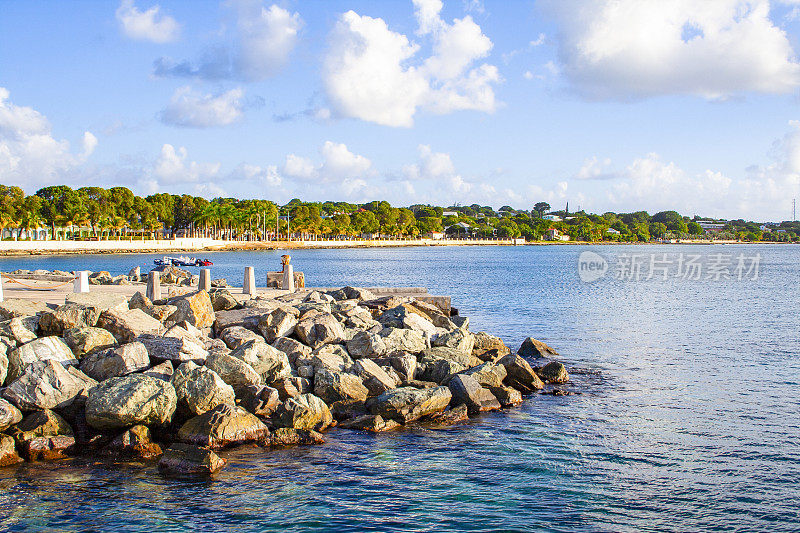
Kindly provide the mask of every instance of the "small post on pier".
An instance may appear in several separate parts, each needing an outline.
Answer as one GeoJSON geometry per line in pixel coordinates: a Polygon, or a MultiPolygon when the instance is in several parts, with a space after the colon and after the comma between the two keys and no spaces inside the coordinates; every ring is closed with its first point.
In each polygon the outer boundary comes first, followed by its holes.
{"type": "Polygon", "coordinates": [[[206,268],[200,270],[199,286],[199,290],[203,290],[208,291],[211,289],[211,270],[206,268]]]}
{"type": "Polygon", "coordinates": [[[157,271],[152,271],[148,273],[147,286],[147,298],[154,302],[162,298],[161,292],[160,277],[160,273],[157,271]]]}
{"type": "Polygon", "coordinates": [[[4,301],[3,292],[3,277],[1,273],[0,276],[0,302],[2,302],[4,301]]]}
{"type": "Polygon", "coordinates": [[[76,271],[75,273],[76,277],[73,283],[73,293],[89,293],[89,286],[88,277],[89,271],[76,271]]]}
{"type": "Polygon", "coordinates": [[[251,296],[255,296],[256,294],[255,273],[254,268],[249,266],[245,268],[244,275],[243,290],[243,294],[251,296]]]}
{"type": "Polygon", "coordinates": [[[283,276],[282,289],[293,293],[295,289],[293,267],[290,263],[291,259],[290,255],[284,255],[281,257],[283,266],[283,276]]]}

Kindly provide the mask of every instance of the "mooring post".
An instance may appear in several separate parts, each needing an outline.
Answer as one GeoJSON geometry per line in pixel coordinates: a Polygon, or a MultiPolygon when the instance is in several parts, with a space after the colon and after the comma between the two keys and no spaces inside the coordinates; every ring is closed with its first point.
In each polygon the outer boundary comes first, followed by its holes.
{"type": "Polygon", "coordinates": [[[160,280],[160,273],[157,271],[151,271],[148,273],[147,288],[147,298],[154,302],[162,299],[160,280]]]}
{"type": "Polygon", "coordinates": [[[3,292],[3,277],[1,273],[0,276],[0,302],[2,302],[4,301],[3,292]]]}
{"type": "Polygon", "coordinates": [[[244,275],[243,290],[243,294],[255,297],[256,293],[255,272],[253,267],[247,266],[249,267],[245,267],[244,275]]]}
{"type": "Polygon", "coordinates": [[[211,288],[211,270],[206,268],[200,270],[199,286],[199,290],[204,290],[209,291],[211,288]]]}
{"type": "Polygon", "coordinates": [[[290,264],[291,258],[289,255],[284,255],[281,257],[283,266],[283,278],[282,289],[290,292],[294,292],[295,288],[293,270],[293,266],[290,264]]]}
{"type": "Polygon", "coordinates": [[[75,274],[76,276],[73,283],[73,293],[89,293],[89,284],[88,279],[89,271],[76,271],[75,274]]]}

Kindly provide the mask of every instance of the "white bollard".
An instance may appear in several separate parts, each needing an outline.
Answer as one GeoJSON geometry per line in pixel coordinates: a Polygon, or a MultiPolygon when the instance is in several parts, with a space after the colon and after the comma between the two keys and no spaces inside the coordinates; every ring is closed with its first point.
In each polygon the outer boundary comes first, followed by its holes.
{"type": "Polygon", "coordinates": [[[3,292],[3,278],[1,274],[0,275],[0,302],[2,302],[4,301],[3,292]]]}
{"type": "Polygon", "coordinates": [[[199,290],[204,290],[209,291],[211,288],[211,273],[210,269],[201,269],[200,272],[199,286],[199,290]]]}
{"type": "Polygon", "coordinates": [[[290,264],[285,264],[283,271],[283,283],[282,287],[283,289],[293,293],[295,289],[293,270],[293,266],[290,264]]]}
{"type": "Polygon", "coordinates": [[[88,277],[89,271],[75,271],[76,277],[73,283],[73,293],[89,293],[89,286],[88,277]]]}
{"type": "Polygon", "coordinates": [[[243,287],[243,293],[251,296],[255,296],[256,294],[255,274],[254,267],[245,267],[243,287]]]}
{"type": "Polygon", "coordinates": [[[161,294],[160,277],[160,273],[157,271],[152,271],[148,273],[147,288],[147,298],[154,302],[154,301],[161,300],[162,296],[161,294]]]}

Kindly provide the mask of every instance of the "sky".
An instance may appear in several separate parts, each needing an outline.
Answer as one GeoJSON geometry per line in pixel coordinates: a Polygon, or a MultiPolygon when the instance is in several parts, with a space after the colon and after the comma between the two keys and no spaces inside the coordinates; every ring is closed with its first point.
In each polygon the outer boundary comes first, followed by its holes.
{"type": "Polygon", "coordinates": [[[285,203],[292,198],[357,202],[385,199],[397,206],[425,203],[445,206],[478,204],[529,209],[538,201],[592,212],[676,209],[683,214],[771,221],[792,219],[792,200],[800,195],[800,0],[387,0],[383,1],[293,0],[157,0],[0,0],[0,184],[21,186],[29,195],[50,184],[127,186],[140,195],[164,192],[212,197],[263,198],[285,203]]]}

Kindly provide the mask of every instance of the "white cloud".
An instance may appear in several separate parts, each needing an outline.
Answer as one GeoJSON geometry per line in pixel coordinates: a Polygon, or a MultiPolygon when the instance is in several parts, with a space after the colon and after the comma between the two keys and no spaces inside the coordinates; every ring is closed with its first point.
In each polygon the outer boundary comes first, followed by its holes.
{"type": "Polygon", "coordinates": [[[666,94],[690,94],[718,100],[745,92],[788,93],[800,86],[800,64],[785,32],[770,20],[768,0],[728,0],[699,2],[695,0],[546,0],[545,9],[554,15],[560,26],[558,42],[560,60],[564,74],[577,91],[591,98],[621,99],[666,94]]]}
{"type": "Polygon", "coordinates": [[[14,105],[9,99],[11,93],[6,89],[0,86],[0,182],[11,185],[18,185],[26,188],[59,182],[63,183],[71,180],[70,173],[89,157],[97,145],[97,139],[91,132],[85,132],[82,141],[83,152],[77,155],[71,153],[69,141],[52,138],[50,125],[45,116],[32,108],[14,105]]]}
{"type": "Polygon", "coordinates": [[[200,163],[193,161],[188,161],[188,154],[185,147],[176,148],[170,144],[164,144],[159,155],[152,168],[152,175],[162,187],[179,183],[196,182],[216,177],[221,167],[220,163],[200,163]]]}
{"type": "Polygon", "coordinates": [[[180,26],[172,17],[160,13],[160,6],[156,5],[143,12],[139,11],[134,4],[133,0],[123,0],[116,12],[116,17],[120,24],[125,35],[133,39],[151,41],[157,43],[167,43],[177,39],[180,31],[180,26]]]}
{"type": "Polygon", "coordinates": [[[173,95],[169,104],[160,114],[162,122],[172,125],[185,127],[204,128],[230,125],[240,120],[243,115],[243,98],[244,92],[240,87],[218,95],[204,94],[195,94],[189,86],[178,88],[173,95]]]}
{"type": "Polygon", "coordinates": [[[231,174],[231,179],[240,179],[252,182],[256,182],[262,185],[270,187],[279,187],[282,183],[282,178],[276,165],[270,165],[264,168],[251,164],[243,163],[236,168],[231,174]]]}
{"type": "Polygon", "coordinates": [[[610,158],[599,159],[595,156],[585,160],[583,165],[576,174],[576,178],[580,180],[595,180],[610,179],[616,177],[614,173],[610,171],[611,162],[610,158]]]}
{"type": "Polygon", "coordinates": [[[236,31],[233,45],[218,44],[211,47],[196,61],[175,62],[163,57],[156,61],[154,72],[157,76],[191,77],[211,80],[230,79],[249,81],[261,81],[272,76],[287,63],[298,41],[303,22],[299,14],[290,12],[276,5],[265,7],[261,0],[232,0],[226,4],[236,9],[237,18],[236,31]]]}
{"type": "Polygon", "coordinates": [[[406,35],[392,31],[383,19],[359,15],[353,11],[342,14],[329,37],[329,49],[323,64],[323,77],[328,97],[335,112],[340,115],[391,126],[410,127],[418,110],[423,109],[442,114],[460,110],[494,111],[496,104],[493,85],[500,82],[499,70],[493,65],[475,63],[489,54],[493,44],[469,15],[447,24],[440,16],[442,5],[441,0],[414,0],[415,14],[418,24],[417,35],[431,41],[433,54],[423,60],[416,58],[421,46],[409,41],[406,35]]]}
{"type": "Polygon", "coordinates": [[[371,161],[364,156],[352,153],[345,144],[326,141],[319,151],[322,157],[321,163],[315,164],[311,159],[293,154],[287,155],[282,171],[284,175],[299,180],[329,183],[353,184],[365,177],[371,176],[374,172],[371,161]]]}

